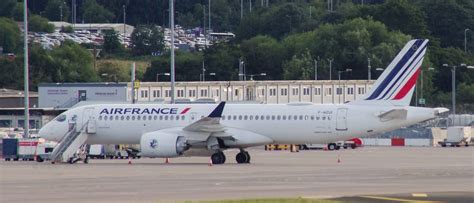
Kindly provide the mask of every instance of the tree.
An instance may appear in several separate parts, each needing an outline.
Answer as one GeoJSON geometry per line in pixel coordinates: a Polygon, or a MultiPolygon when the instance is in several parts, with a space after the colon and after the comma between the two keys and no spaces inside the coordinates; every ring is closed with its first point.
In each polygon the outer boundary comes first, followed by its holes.
{"type": "Polygon", "coordinates": [[[288,61],[284,62],[283,67],[283,78],[286,80],[309,80],[314,78],[313,76],[314,74],[313,61],[311,56],[308,50],[307,51],[299,56],[295,55],[294,55],[290,61],[288,61]]]}
{"type": "Polygon", "coordinates": [[[65,0],[49,0],[46,5],[45,12],[45,16],[51,21],[67,21],[64,19],[68,19],[69,15],[69,6],[63,1],[65,0]],[[62,20],[61,17],[61,10],[62,12],[62,20]]]}
{"type": "Polygon", "coordinates": [[[256,74],[264,72],[267,74],[266,79],[281,79],[282,73],[282,63],[283,59],[284,47],[277,42],[274,38],[267,36],[256,36],[256,37],[243,41],[240,48],[241,48],[242,59],[244,60],[245,65],[247,74],[256,74]]]}
{"type": "MultiPolygon", "coordinates": [[[[203,58],[201,53],[195,52],[194,53],[190,52],[177,52],[175,64],[176,76],[176,81],[198,81],[201,70],[203,58]]],[[[169,60],[169,56],[159,56],[156,60],[152,61],[151,65],[145,72],[143,80],[146,81],[156,81],[156,75],[159,73],[169,73],[170,65],[169,60]]],[[[161,80],[170,80],[168,79],[163,79],[161,80]]]]}
{"type": "Polygon", "coordinates": [[[132,33],[131,38],[132,50],[134,54],[139,55],[150,55],[154,52],[162,52],[164,48],[163,39],[163,32],[155,25],[138,25],[132,33]]]}
{"type": "Polygon", "coordinates": [[[54,27],[51,23],[50,25],[47,19],[37,15],[33,15],[29,17],[28,22],[29,27],[29,31],[34,32],[46,32],[50,33],[54,32],[54,27]]]}
{"type": "Polygon", "coordinates": [[[14,21],[10,19],[2,17],[0,17],[0,46],[3,47],[4,52],[7,53],[12,52],[16,52],[21,42],[20,35],[20,31],[18,27],[14,21]]]}
{"type": "Polygon", "coordinates": [[[96,0],[86,0],[82,6],[82,10],[84,17],[83,21],[91,23],[93,22],[96,23],[107,23],[111,22],[114,17],[115,17],[113,13],[112,13],[103,6],[97,3],[96,0]]]}
{"type": "Polygon", "coordinates": [[[0,17],[12,17],[13,15],[14,8],[16,7],[17,1],[18,0],[1,0],[0,3],[0,17]]]}
{"type": "Polygon", "coordinates": [[[110,53],[116,53],[122,51],[123,48],[119,41],[118,34],[115,30],[103,30],[102,32],[104,36],[104,41],[103,48],[105,52],[110,53]]]}

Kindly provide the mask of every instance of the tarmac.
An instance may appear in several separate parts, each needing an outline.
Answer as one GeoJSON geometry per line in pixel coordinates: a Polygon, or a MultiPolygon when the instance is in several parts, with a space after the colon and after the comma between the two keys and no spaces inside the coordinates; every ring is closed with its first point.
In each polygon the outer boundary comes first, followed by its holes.
{"type": "Polygon", "coordinates": [[[153,159],[149,158],[133,159],[130,166],[127,160],[90,160],[89,164],[78,163],[73,165],[30,162],[12,162],[0,161],[0,202],[154,202],[178,202],[187,201],[260,198],[291,198],[330,199],[342,202],[400,202],[404,201],[443,202],[474,202],[474,147],[451,148],[431,147],[362,147],[362,148],[333,151],[314,150],[291,153],[287,151],[265,151],[261,148],[248,150],[252,156],[251,164],[236,164],[235,159],[236,150],[226,150],[227,164],[209,166],[209,157],[186,157],[170,159],[170,163],[165,164],[165,159],[153,159]]]}

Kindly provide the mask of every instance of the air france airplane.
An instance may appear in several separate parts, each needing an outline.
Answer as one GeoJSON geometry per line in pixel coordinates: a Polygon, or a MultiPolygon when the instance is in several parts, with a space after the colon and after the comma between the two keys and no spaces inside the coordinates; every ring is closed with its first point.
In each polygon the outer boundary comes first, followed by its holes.
{"type": "Polygon", "coordinates": [[[365,137],[411,125],[434,118],[439,114],[449,110],[444,108],[426,108],[409,106],[427,47],[428,40],[418,39],[409,41],[377,80],[372,88],[363,98],[344,104],[317,104],[305,103],[283,104],[227,104],[223,102],[216,104],[102,104],[83,106],[68,110],[47,124],[40,130],[39,135],[47,140],[60,141],[68,131],[70,122],[76,122],[78,126],[86,126],[87,139],[83,141],[88,144],[140,144],[142,156],[167,158],[183,156],[210,156],[213,164],[222,164],[226,162],[225,150],[233,147],[241,150],[235,157],[237,163],[249,163],[251,158],[245,149],[249,147],[270,144],[327,143],[359,137],[365,137]]]}

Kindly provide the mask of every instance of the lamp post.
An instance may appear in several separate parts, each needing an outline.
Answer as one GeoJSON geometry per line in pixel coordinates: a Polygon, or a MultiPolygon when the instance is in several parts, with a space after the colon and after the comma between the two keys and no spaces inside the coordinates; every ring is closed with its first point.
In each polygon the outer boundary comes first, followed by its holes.
{"type": "Polygon", "coordinates": [[[157,73],[156,76],[156,82],[159,82],[159,76],[163,75],[166,76],[170,76],[170,73],[157,73]]]}
{"type": "Polygon", "coordinates": [[[467,27],[464,31],[464,50],[466,54],[467,52],[467,32],[471,30],[468,28],[467,27]]]}
{"type": "MultiPolygon", "coordinates": [[[[340,89],[341,87],[339,86],[341,86],[340,82],[341,84],[341,74],[346,72],[350,72],[353,70],[351,69],[345,69],[347,70],[339,71],[338,72],[338,83],[339,81],[338,89],[340,89]]],[[[342,87],[341,92],[340,93],[344,94],[344,90],[342,87]]],[[[339,94],[339,104],[340,102],[340,98],[341,94],[339,94]]],[[[345,100],[345,94],[343,99],[345,100]]]]}
{"type": "MultiPolygon", "coordinates": [[[[420,99],[415,102],[418,104],[425,105],[425,100],[423,94],[424,84],[423,86],[424,80],[424,72],[422,69],[420,73],[421,75],[421,79],[420,83],[422,84],[420,84],[421,94],[420,99]]],[[[435,70],[434,69],[433,67],[430,67],[426,70],[431,71],[435,70]]]]}
{"type": "Polygon", "coordinates": [[[126,6],[124,5],[122,6],[123,10],[123,35],[125,38],[126,30],[126,6]]]}
{"type": "Polygon", "coordinates": [[[370,82],[371,78],[371,60],[368,56],[367,61],[368,59],[368,79],[370,82]]]}
{"type": "Polygon", "coordinates": [[[174,0],[170,0],[169,2],[170,8],[169,10],[170,14],[170,27],[171,41],[171,45],[170,49],[171,53],[171,58],[170,62],[171,68],[170,75],[171,79],[171,103],[173,104],[175,101],[175,61],[174,42],[174,0]]]}
{"type": "Polygon", "coordinates": [[[317,80],[317,74],[318,62],[315,58],[314,60],[314,80],[317,80]]]}
{"type": "Polygon", "coordinates": [[[28,43],[28,22],[27,7],[28,1],[24,0],[23,8],[24,34],[23,33],[24,39],[24,122],[24,137],[28,138],[29,136],[29,83],[29,70],[28,43]]]}
{"type": "MultiPolygon", "coordinates": [[[[456,98],[455,94],[456,94],[455,90],[455,86],[456,70],[457,66],[451,66],[447,64],[444,64],[441,66],[451,68],[452,76],[452,111],[454,116],[456,113],[456,98]]],[[[468,66],[465,64],[460,64],[460,67],[465,67],[469,69],[474,69],[474,66],[468,66]]]]}
{"type": "Polygon", "coordinates": [[[330,58],[331,59],[327,59],[329,63],[329,80],[332,81],[332,63],[334,59],[330,58]]]}

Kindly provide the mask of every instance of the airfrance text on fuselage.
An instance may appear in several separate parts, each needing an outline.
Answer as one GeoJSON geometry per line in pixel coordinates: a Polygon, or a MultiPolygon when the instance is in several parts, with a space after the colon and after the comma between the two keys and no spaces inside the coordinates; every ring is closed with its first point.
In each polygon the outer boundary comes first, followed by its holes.
{"type": "MultiPolygon", "coordinates": [[[[124,114],[138,114],[136,115],[148,114],[152,115],[153,114],[178,114],[178,108],[105,108],[101,110],[100,114],[112,115],[115,114],[121,115],[124,114]]],[[[189,109],[190,108],[186,108],[179,114],[182,114],[186,113],[189,109]]]]}

